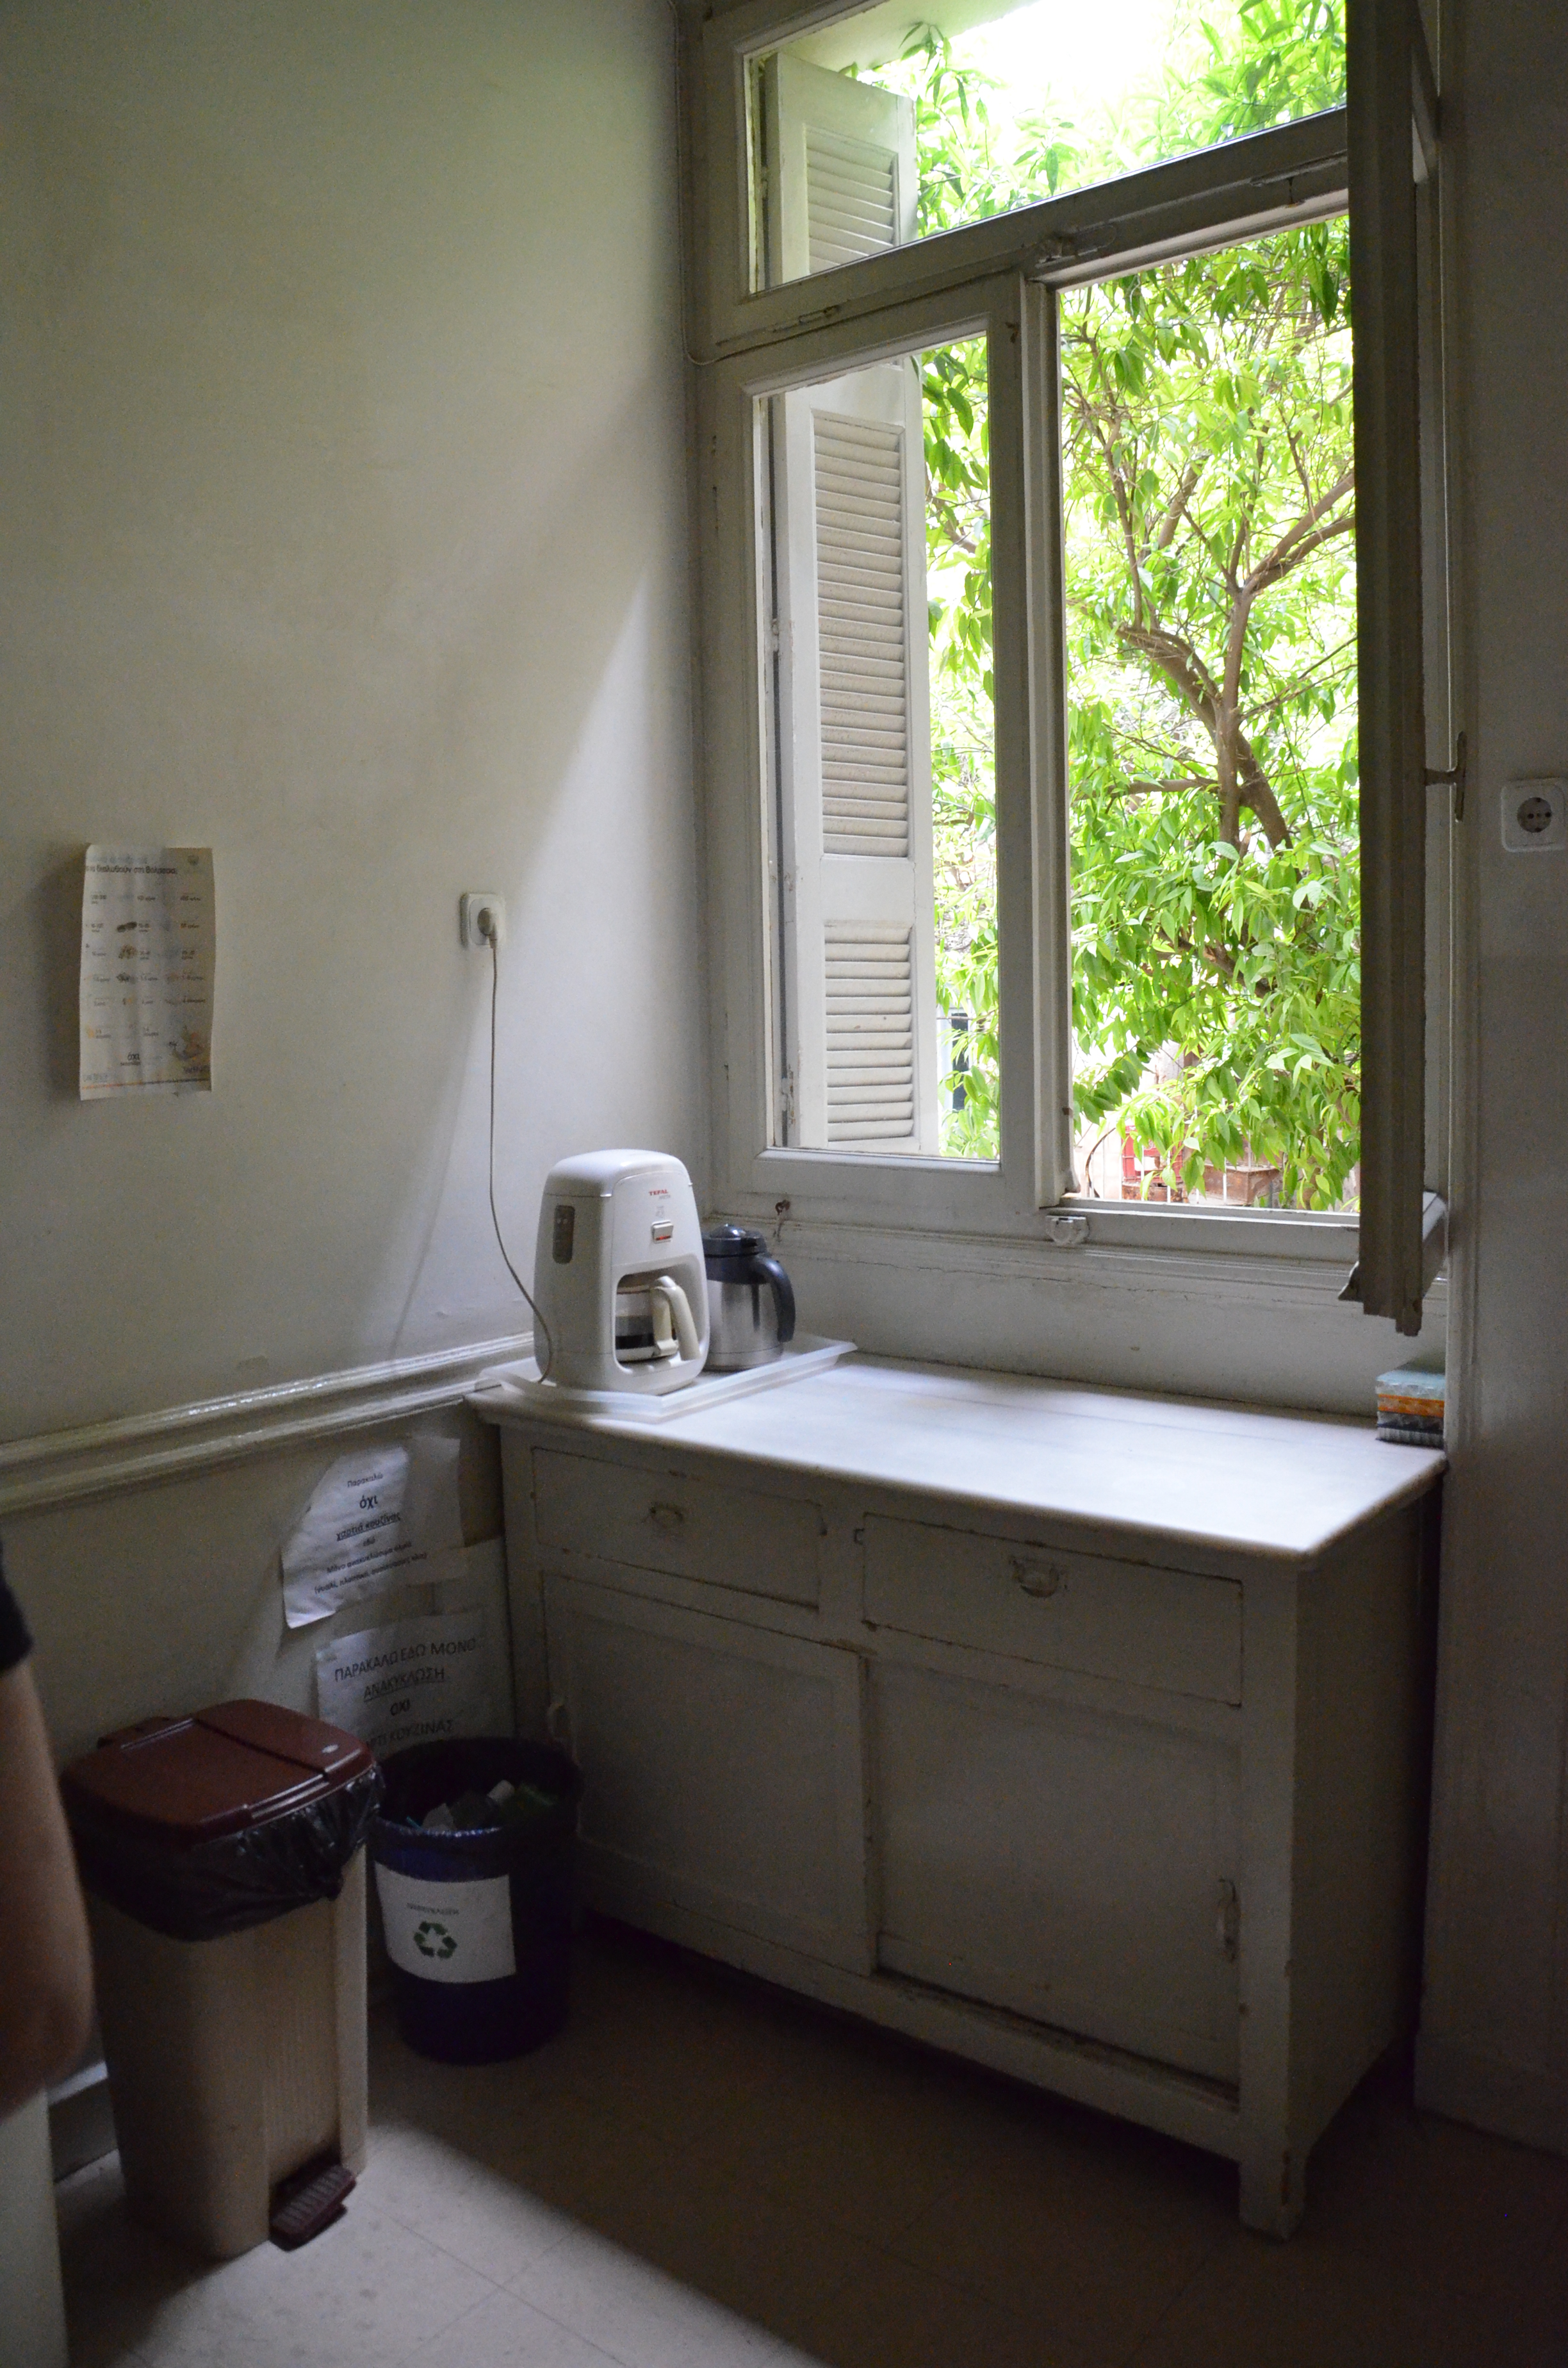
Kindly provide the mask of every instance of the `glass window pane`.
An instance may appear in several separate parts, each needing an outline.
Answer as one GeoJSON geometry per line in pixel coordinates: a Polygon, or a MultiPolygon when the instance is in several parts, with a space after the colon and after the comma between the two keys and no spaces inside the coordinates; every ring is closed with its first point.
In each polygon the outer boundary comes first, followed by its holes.
{"type": "Polygon", "coordinates": [[[1062,295],[1061,308],[1073,887],[1075,1170],[1082,1189],[1107,1198],[1198,1199],[1318,1209],[1356,1206],[1359,1130],[1359,921],[1355,562],[1347,229],[1343,218],[1062,295]]]}
{"type": "Polygon", "coordinates": [[[769,632],[778,898],[774,928],[784,1055],[779,1139],[790,1144],[852,1154],[995,1157],[997,1123],[994,801],[985,343],[978,338],[867,366],[767,399],[758,408],[759,450],[768,484],[772,541],[759,554],[760,585],[769,632]]]}
{"type": "Polygon", "coordinates": [[[1343,0],[1103,0],[1088,10],[1074,0],[886,0],[755,60],[750,79],[754,285],[777,286],[938,232],[953,229],[1343,103],[1343,0]]]}

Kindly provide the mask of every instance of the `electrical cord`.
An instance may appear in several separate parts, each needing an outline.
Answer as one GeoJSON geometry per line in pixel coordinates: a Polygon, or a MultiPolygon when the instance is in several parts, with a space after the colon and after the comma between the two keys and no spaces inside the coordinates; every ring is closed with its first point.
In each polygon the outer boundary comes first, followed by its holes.
{"type": "Polygon", "coordinates": [[[497,1244],[509,1274],[530,1311],[538,1332],[543,1335],[545,1356],[540,1360],[536,1353],[541,1381],[547,1378],[553,1357],[553,1344],[551,1331],[533,1297],[513,1264],[503,1235],[496,1207],[494,1182],[496,1056],[498,980],[499,973],[497,934],[493,917],[488,910],[482,915],[480,926],[489,944],[493,961],[490,1042],[488,1186],[490,1209],[497,1244]]]}

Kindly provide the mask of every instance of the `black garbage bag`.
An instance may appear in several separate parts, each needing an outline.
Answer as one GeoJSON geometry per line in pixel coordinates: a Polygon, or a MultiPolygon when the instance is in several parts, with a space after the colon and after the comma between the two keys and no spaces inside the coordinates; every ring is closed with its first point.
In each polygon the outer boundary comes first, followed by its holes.
{"type": "Polygon", "coordinates": [[[381,1795],[381,1771],[372,1766],[324,1797],[231,1833],[183,1846],[130,1829],[78,1797],[71,1802],[71,1824],[85,1887],[141,1923],[175,1940],[200,1941],[241,1931],[300,1907],[339,1896],[348,1862],[368,1839],[381,1795]]]}
{"type": "Polygon", "coordinates": [[[369,1746],[345,1731],[274,1702],[242,1698],[183,1715],[155,1715],[102,1738],[97,1748],[67,1767],[61,1782],[84,1884],[90,1892],[155,1931],[178,1941],[200,1941],[234,1933],[341,1892],[346,1867],[366,1839],[381,1795],[382,1781],[369,1746]]]}

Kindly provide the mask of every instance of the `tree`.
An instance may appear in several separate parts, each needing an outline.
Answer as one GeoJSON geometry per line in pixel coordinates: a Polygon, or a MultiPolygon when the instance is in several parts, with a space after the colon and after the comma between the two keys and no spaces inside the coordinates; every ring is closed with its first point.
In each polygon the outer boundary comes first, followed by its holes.
{"type": "MultiPolygon", "coordinates": [[[[1062,310],[1073,857],[1074,1095],[1080,1128],[1127,1135],[1186,1189],[1242,1160],[1278,1167],[1286,1201],[1333,1206],[1352,1189],[1358,1134],[1358,931],[1354,686],[1354,568],[1346,239],[1335,222],[1066,294],[1062,310]]],[[[915,100],[924,229],[946,226],[1336,100],[1344,90],[1341,15],[1331,0],[1243,0],[1226,23],[1177,19],[1163,79],[1091,136],[1045,108],[1005,143],[993,132],[982,79],[959,69],[940,35],[922,35],[901,72],[915,100]]],[[[994,777],[990,724],[990,561],[983,348],[959,346],[926,359],[939,994],[970,1015],[963,1110],[947,1120],[947,1148],[994,1153],[997,1112],[994,777]]]]}

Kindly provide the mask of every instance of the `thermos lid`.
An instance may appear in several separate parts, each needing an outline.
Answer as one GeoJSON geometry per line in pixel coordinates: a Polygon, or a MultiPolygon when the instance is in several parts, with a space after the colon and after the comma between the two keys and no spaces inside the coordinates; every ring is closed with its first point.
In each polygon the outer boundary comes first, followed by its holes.
{"type": "Polygon", "coordinates": [[[705,1231],[701,1238],[708,1273],[714,1280],[726,1280],[726,1268],[744,1265],[766,1249],[766,1240],[763,1233],[730,1223],[705,1231]]]}

